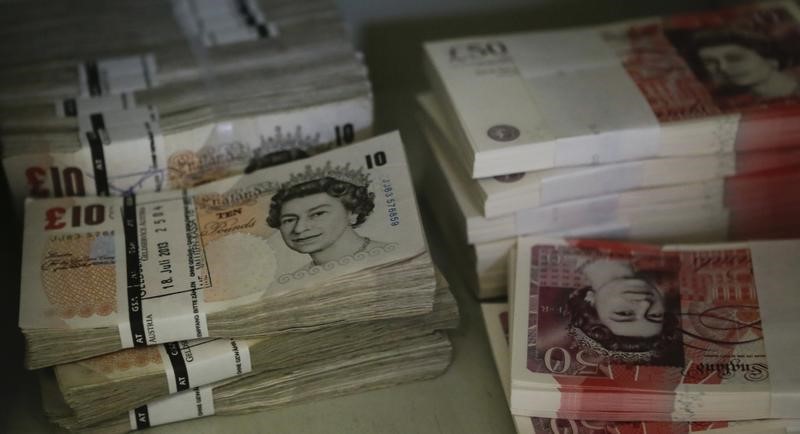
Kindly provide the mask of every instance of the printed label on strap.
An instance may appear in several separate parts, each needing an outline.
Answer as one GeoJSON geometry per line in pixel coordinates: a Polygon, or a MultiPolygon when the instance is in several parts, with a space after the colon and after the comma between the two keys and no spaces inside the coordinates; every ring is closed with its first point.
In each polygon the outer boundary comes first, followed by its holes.
{"type": "Polygon", "coordinates": [[[130,196],[125,197],[123,212],[127,274],[128,299],[121,301],[118,312],[129,312],[129,319],[119,324],[122,347],[144,346],[197,338],[209,337],[208,328],[201,289],[211,285],[199,242],[198,227],[192,199],[184,192],[182,197],[143,202],[138,197],[130,196]]]}
{"type": "Polygon", "coordinates": [[[55,109],[57,117],[76,117],[82,114],[89,113],[129,110],[135,107],[135,96],[131,93],[123,93],[116,95],[109,95],[100,97],[92,98],[79,97],[60,100],[55,102],[55,109]]]}
{"type": "Polygon", "coordinates": [[[185,34],[191,38],[201,40],[204,46],[211,47],[266,38],[276,36],[278,32],[274,25],[267,22],[257,2],[253,0],[179,0],[173,2],[173,11],[185,34]]]}
{"type": "Polygon", "coordinates": [[[118,57],[86,61],[78,66],[80,97],[91,98],[136,91],[151,88],[158,85],[156,73],[156,63],[154,54],[136,56],[118,57]]]}
{"type": "Polygon", "coordinates": [[[86,132],[102,133],[102,142],[107,145],[128,140],[144,140],[147,136],[148,128],[155,128],[160,134],[158,111],[152,107],[138,107],[125,110],[93,111],[79,112],[78,121],[79,137],[82,145],[87,146],[86,132]],[[98,131],[97,116],[101,116],[102,132],[98,131]]]}
{"type": "Polygon", "coordinates": [[[80,142],[82,147],[89,150],[91,177],[86,181],[95,184],[95,195],[123,195],[142,190],[151,191],[160,191],[163,184],[165,160],[164,139],[160,131],[157,111],[148,107],[139,107],[134,109],[103,112],[81,112],[78,117],[80,142]]]}
{"type": "Polygon", "coordinates": [[[129,411],[130,429],[139,430],[159,425],[213,415],[215,411],[213,399],[213,389],[209,386],[192,389],[157,400],[129,411]]]}
{"type": "Polygon", "coordinates": [[[140,250],[137,229],[136,203],[135,196],[132,195],[124,198],[123,213],[123,222],[126,258],[126,270],[130,332],[132,345],[142,346],[146,345],[143,321],[141,309],[141,289],[142,285],[141,266],[139,259],[140,250]]]}
{"type": "Polygon", "coordinates": [[[246,342],[232,339],[199,339],[199,340],[175,342],[165,344],[159,347],[162,359],[171,362],[166,367],[166,374],[170,394],[209,384],[247,373],[252,370],[249,348],[246,342]]]}

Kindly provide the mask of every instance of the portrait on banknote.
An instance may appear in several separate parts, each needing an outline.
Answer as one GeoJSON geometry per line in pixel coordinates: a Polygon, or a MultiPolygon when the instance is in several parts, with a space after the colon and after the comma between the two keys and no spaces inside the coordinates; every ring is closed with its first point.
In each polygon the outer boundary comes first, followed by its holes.
{"type": "Polygon", "coordinates": [[[386,243],[373,240],[358,233],[356,229],[365,222],[375,207],[375,194],[369,190],[370,180],[362,169],[354,170],[346,166],[328,166],[313,171],[310,167],[303,173],[293,175],[291,179],[283,184],[271,200],[267,222],[270,227],[279,229],[285,245],[296,252],[308,254],[312,260],[302,268],[306,269],[379,248],[385,247],[386,243]]]}
{"type": "Polygon", "coordinates": [[[636,384],[657,389],[668,389],[680,384],[760,383],[769,377],[752,262],[748,249],[664,251],[652,246],[616,244],[599,241],[569,246],[540,245],[532,247],[528,329],[528,370],[553,374],[561,381],[580,378],[636,384]]]}
{"type": "MultiPolygon", "coordinates": [[[[276,279],[281,284],[303,280],[310,276],[339,269],[354,269],[385,259],[383,253],[393,251],[399,244],[381,238],[387,223],[378,218],[370,218],[377,211],[389,212],[386,203],[377,203],[373,183],[364,167],[326,161],[311,165],[299,166],[272,181],[237,187],[223,194],[198,195],[194,198],[198,208],[200,234],[206,246],[207,255],[227,264],[235,257],[236,263],[225,266],[230,270],[237,269],[235,276],[248,275],[257,287],[264,284],[260,281],[276,279]],[[241,251],[253,253],[242,258],[241,251]]],[[[221,271],[217,267],[216,280],[231,273],[221,271]]],[[[276,169],[258,170],[250,176],[276,169]]]]}
{"type": "Polygon", "coordinates": [[[780,4],[745,5],[712,12],[681,15],[633,25],[627,24],[605,30],[604,37],[620,55],[624,66],[647,100],[659,120],[664,122],[736,112],[772,110],[797,102],[800,97],[800,47],[800,12],[794,5],[780,4]]]}
{"type": "MultiPolygon", "coordinates": [[[[562,270],[559,279],[567,278],[570,282],[561,287],[546,285],[539,286],[539,339],[538,352],[541,356],[550,346],[547,340],[556,339],[553,343],[595,358],[612,363],[669,365],[680,366],[683,362],[679,317],[680,307],[676,273],[663,264],[637,263],[631,258],[595,257],[577,254],[570,257],[553,256],[549,259],[571,264],[568,269],[562,270]]],[[[551,279],[554,275],[545,272],[541,277],[551,279]]]]}
{"type": "Polygon", "coordinates": [[[609,260],[594,260],[581,268],[589,282],[588,286],[578,289],[570,294],[567,306],[569,318],[569,333],[581,349],[592,350],[610,360],[637,363],[667,358],[670,350],[681,339],[677,327],[677,303],[669,303],[671,309],[667,309],[667,297],[656,273],[634,269],[630,261],[609,260]]]}
{"type": "Polygon", "coordinates": [[[779,7],[748,10],[716,24],[699,27],[688,26],[678,21],[674,27],[665,27],[665,34],[689,66],[697,78],[707,86],[718,105],[724,110],[739,109],[800,96],[800,49],[796,46],[800,33],[800,24],[790,12],[779,7]]]}

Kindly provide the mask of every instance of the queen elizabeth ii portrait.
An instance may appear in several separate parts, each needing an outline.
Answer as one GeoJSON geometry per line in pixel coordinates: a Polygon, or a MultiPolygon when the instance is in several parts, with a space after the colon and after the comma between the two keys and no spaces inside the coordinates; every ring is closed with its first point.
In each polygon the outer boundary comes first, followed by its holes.
{"type": "Polygon", "coordinates": [[[596,353],[600,358],[615,362],[638,364],[652,364],[681,366],[683,362],[683,351],[678,317],[679,305],[677,293],[666,292],[661,288],[664,277],[661,272],[634,270],[629,260],[599,259],[587,263],[582,270],[590,285],[573,291],[570,295],[567,306],[569,318],[569,334],[580,349],[596,353]]]}
{"type": "Polygon", "coordinates": [[[684,31],[667,33],[696,76],[708,85],[715,98],[722,106],[731,107],[745,106],[772,100],[800,96],[800,77],[797,70],[797,39],[775,37],[762,32],[731,27],[684,31]]]}
{"type": "Polygon", "coordinates": [[[303,173],[293,175],[272,198],[266,223],[271,227],[279,229],[284,243],[292,250],[309,255],[312,261],[303,268],[309,268],[354,256],[387,245],[359,234],[356,229],[366,221],[374,208],[374,193],[369,191],[370,180],[368,174],[363,173],[363,168],[351,169],[349,164],[333,167],[329,161],[324,167],[313,169],[309,165],[303,173]]]}

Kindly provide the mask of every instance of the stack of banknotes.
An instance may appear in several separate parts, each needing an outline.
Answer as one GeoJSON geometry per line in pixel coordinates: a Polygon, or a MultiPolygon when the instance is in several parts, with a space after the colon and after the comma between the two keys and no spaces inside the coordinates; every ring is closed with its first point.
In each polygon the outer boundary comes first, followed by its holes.
{"type": "Polygon", "coordinates": [[[797,332],[800,300],[795,289],[800,282],[800,240],[781,240],[709,244],[657,245],[602,241],[520,238],[509,259],[509,303],[485,303],[482,308],[497,368],[519,432],[554,433],[684,433],[691,432],[736,433],[785,433],[800,429],[800,385],[795,362],[800,341],[797,332]]]}
{"type": "Polygon", "coordinates": [[[26,339],[26,367],[40,370],[44,409],[54,424],[69,432],[124,432],[201,416],[243,413],[434,377],[448,368],[453,350],[445,332],[458,324],[459,312],[445,280],[436,272],[426,244],[402,142],[397,133],[369,139],[373,119],[371,87],[360,54],[354,49],[333,0],[192,0],[125,2],[82,0],[66,4],[39,0],[4,2],[1,8],[0,132],[4,169],[19,216],[25,221],[19,325],[26,339]]]}
{"type": "Polygon", "coordinates": [[[418,95],[420,123],[432,149],[425,193],[454,249],[467,250],[462,267],[480,298],[505,294],[505,258],[515,236],[527,235],[619,238],[658,242],[672,242],[780,238],[800,235],[800,188],[800,75],[796,70],[797,47],[800,42],[800,10],[795,3],[777,1],[679,16],[645,19],[588,28],[483,36],[426,43],[424,52],[432,93],[418,95]]]}
{"type": "Polygon", "coordinates": [[[445,280],[437,274],[428,251],[400,134],[390,133],[300,160],[184,189],[124,196],[47,198],[26,201],[19,326],[26,338],[26,365],[33,369],[43,368],[42,385],[46,411],[54,423],[72,432],[121,432],[201,416],[243,413],[319,398],[434,377],[449,366],[452,350],[445,331],[458,325],[458,308],[445,280]]]}
{"type": "Polygon", "coordinates": [[[368,137],[373,120],[371,86],[360,54],[354,49],[333,0],[286,1],[282,0],[192,0],[125,2],[86,0],[64,4],[40,0],[6,2],[0,8],[3,44],[0,50],[0,136],[5,173],[19,212],[24,198],[138,193],[188,187],[301,156],[308,156],[368,137]]]}

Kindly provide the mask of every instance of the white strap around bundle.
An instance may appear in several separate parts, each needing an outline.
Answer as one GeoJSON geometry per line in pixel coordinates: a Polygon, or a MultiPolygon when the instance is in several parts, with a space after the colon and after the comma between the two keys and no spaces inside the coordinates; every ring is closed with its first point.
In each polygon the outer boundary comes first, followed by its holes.
{"type": "Polygon", "coordinates": [[[97,97],[149,89],[158,85],[156,63],[155,56],[151,53],[142,55],[108,58],[86,61],[78,66],[80,97],[97,97]]]}
{"type": "Polygon", "coordinates": [[[129,411],[130,429],[135,430],[145,429],[153,426],[213,415],[215,411],[213,399],[213,390],[210,386],[206,386],[193,389],[157,400],[129,411]]]}
{"type": "Polygon", "coordinates": [[[231,339],[196,339],[198,340],[176,342],[158,346],[165,369],[170,394],[172,394],[241,375],[252,371],[249,349],[246,341],[231,339]]]}
{"type": "Polygon", "coordinates": [[[570,30],[514,36],[508,39],[508,50],[548,128],[557,139],[555,162],[557,166],[596,164],[625,160],[640,159],[655,156],[660,146],[660,125],[648,102],[621,63],[618,57],[595,30],[576,31],[570,30]]]}

